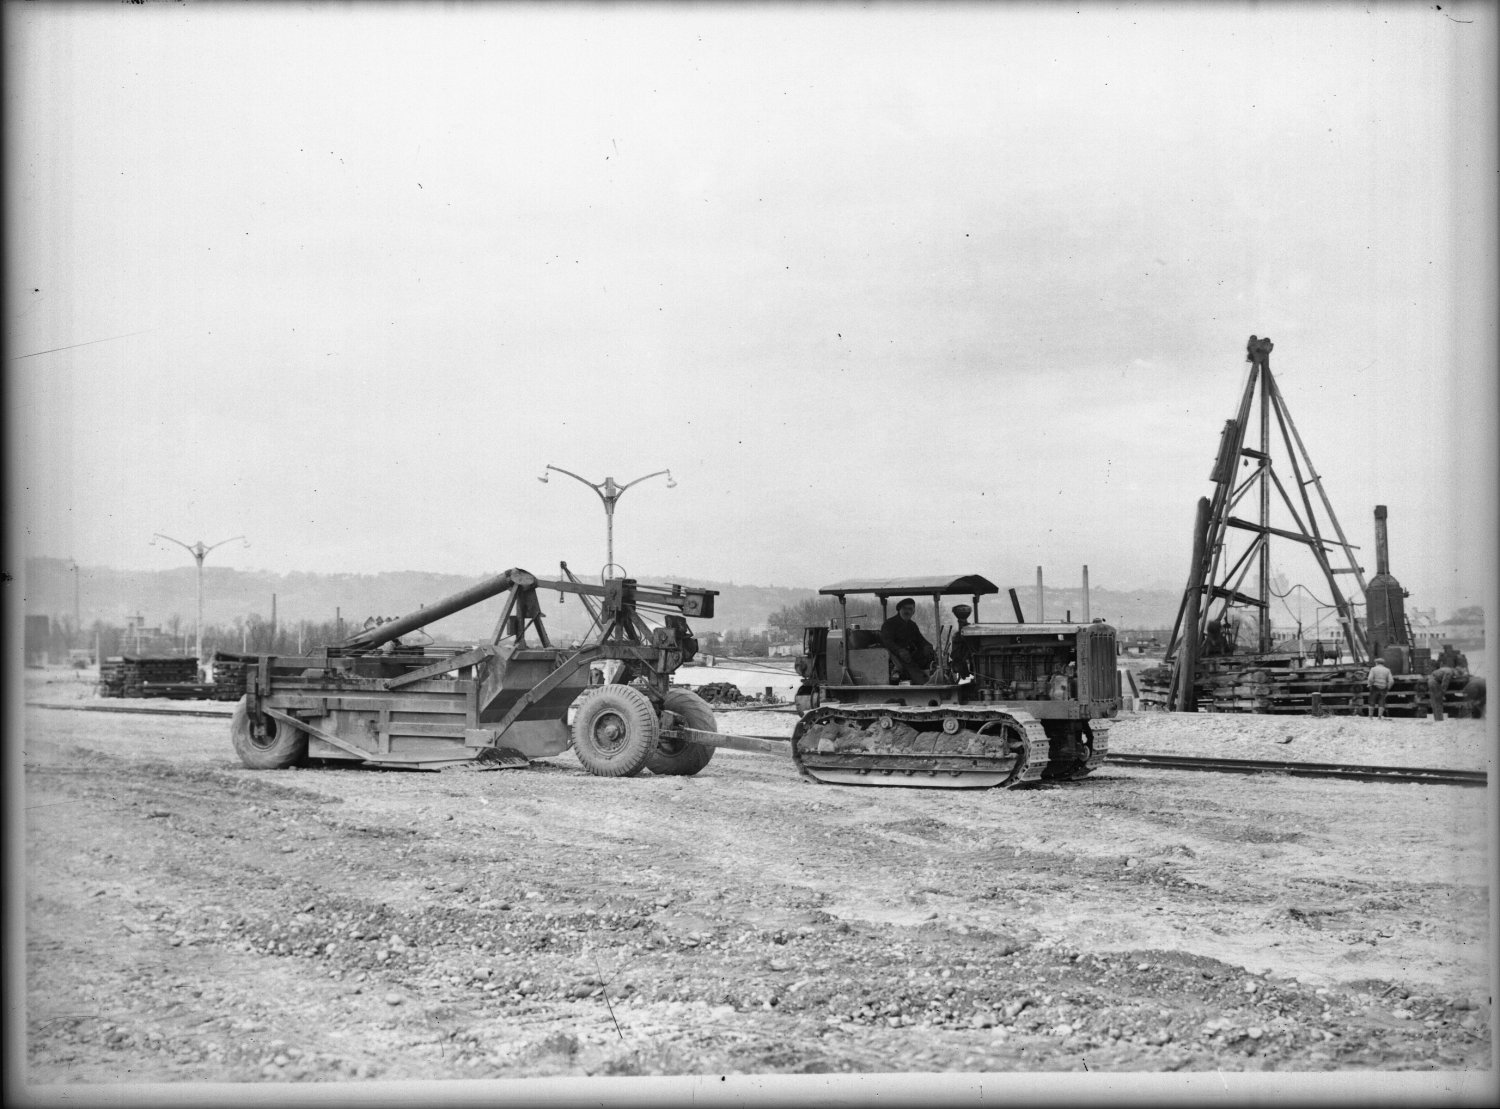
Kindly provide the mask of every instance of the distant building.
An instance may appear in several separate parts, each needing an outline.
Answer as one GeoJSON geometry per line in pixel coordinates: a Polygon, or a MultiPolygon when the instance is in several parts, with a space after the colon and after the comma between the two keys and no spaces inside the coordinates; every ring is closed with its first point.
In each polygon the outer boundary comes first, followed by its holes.
{"type": "Polygon", "coordinates": [[[121,641],[121,654],[135,656],[164,656],[184,653],[182,645],[177,638],[157,627],[145,626],[143,613],[126,617],[126,626],[121,641]]]}
{"type": "Polygon", "coordinates": [[[42,667],[49,661],[48,654],[52,634],[50,617],[43,615],[33,615],[29,614],[25,616],[23,640],[24,665],[28,667],[42,667]]]}
{"type": "Polygon", "coordinates": [[[1413,626],[1414,646],[1431,648],[1435,657],[1443,644],[1448,643],[1459,649],[1483,647],[1484,643],[1484,625],[1461,624],[1438,624],[1434,623],[1423,626],[1413,626]]]}

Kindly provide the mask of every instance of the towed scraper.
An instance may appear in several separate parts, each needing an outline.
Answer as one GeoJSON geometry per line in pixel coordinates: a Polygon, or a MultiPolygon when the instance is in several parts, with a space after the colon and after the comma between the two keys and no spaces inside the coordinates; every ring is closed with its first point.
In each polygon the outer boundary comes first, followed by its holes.
{"type": "MultiPolygon", "coordinates": [[[[312,758],[353,761],[373,766],[430,769],[467,765],[478,769],[516,766],[572,749],[590,774],[607,777],[633,776],[644,770],[667,775],[694,775],[710,762],[716,742],[713,712],[695,693],[670,686],[672,673],[698,649],[686,617],[712,618],[716,591],[671,585],[658,588],[619,578],[596,585],[579,581],[563,564],[566,580],[540,580],[522,569],[511,569],[437,603],[303,656],[260,655],[245,671],[245,694],[232,717],[231,738],[242,763],[257,770],[288,767],[312,758]],[[491,641],[465,649],[402,645],[399,638],[443,617],[502,594],[507,595],[491,641]],[[547,636],[537,596],[541,590],[581,595],[595,622],[588,640],[576,647],[555,646],[547,636]],[[614,682],[595,686],[593,662],[620,662],[614,682]],[[642,612],[664,613],[664,626],[647,626],[642,612]]],[[[733,746],[764,749],[748,741],[733,746]]]]}

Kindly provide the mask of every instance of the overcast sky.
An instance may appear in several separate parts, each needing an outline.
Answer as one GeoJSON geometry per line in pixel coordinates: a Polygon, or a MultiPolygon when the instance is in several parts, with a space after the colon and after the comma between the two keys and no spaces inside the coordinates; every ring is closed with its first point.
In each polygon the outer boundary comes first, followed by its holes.
{"type": "MultiPolygon", "coordinates": [[[[124,568],[175,568],[187,554],[148,546],[153,531],[207,544],[243,532],[210,563],[271,571],[555,571],[559,558],[588,574],[604,564],[604,514],[594,492],[569,479],[535,480],[548,462],[601,482],[672,468],[619,501],[615,560],[631,572],[812,587],[855,576],[980,571],[1007,585],[1076,582],[1085,563],[1096,587],[1181,586],[1221,427],[1239,402],[1250,334],[1273,337],[1272,368],[1340,520],[1374,572],[1372,507],[1389,505],[1393,571],[1420,607],[1482,602],[1495,577],[1495,7],[1460,4],[1218,5],[577,6],[7,5],[10,267],[6,293],[11,465],[23,551],[124,568]]],[[[1323,593],[1305,555],[1282,543],[1272,563],[1323,593]]]]}

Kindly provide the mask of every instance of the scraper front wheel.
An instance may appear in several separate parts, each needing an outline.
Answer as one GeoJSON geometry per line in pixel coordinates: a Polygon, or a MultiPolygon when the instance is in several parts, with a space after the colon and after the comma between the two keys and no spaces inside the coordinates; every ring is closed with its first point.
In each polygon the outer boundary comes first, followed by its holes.
{"type": "Polygon", "coordinates": [[[659,726],[656,713],[648,697],[637,688],[612,683],[599,688],[579,703],[572,729],[573,748],[578,758],[588,772],[597,776],[616,777],[637,775],[644,767],[659,740],[659,726]]]}

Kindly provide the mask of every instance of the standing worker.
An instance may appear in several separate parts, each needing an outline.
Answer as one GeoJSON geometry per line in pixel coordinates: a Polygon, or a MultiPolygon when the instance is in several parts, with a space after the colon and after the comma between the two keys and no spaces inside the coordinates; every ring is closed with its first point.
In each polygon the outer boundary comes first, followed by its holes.
{"type": "Polygon", "coordinates": [[[1368,670],[1366,682],[1368,691],[1366,715],[1379,718],[1385,718],[1387,697],[1394,681],[1394,675],[1382,659],[1377,658],[1368,670]]]}
{"type": "Polygon", "coordinates": [[[1445,719],[1444,714],[1443,702],[1449,683],[1454,677],[1455,672],[1451,667],[1441,666],[1431,672],[1428,678],[1428,690],[1431,707],[1432,715],[1435,722],[1441,722],[1445,719]]]}
{"type": "Polygon", "coordinates": [[[962,633],[964,628],[968,626],[973,607],[966,604],[959,604],[951,608],[958,624],[952,636],[950,654],[955,679],[968,676],[971,672],[968,663],[968,644],[962,633]]]}
{"type": "Polygon", "coordinates": [[[891,655],[899,672],[899,677],[917,685],[926,684],[928,677],[927,669],[935,659],[935,650],[922,634],[914,619],[916,604],[913,598],[905,598],[897,603],[896,614],[882,624],[880,631],[881,642],[891,655]]]}

